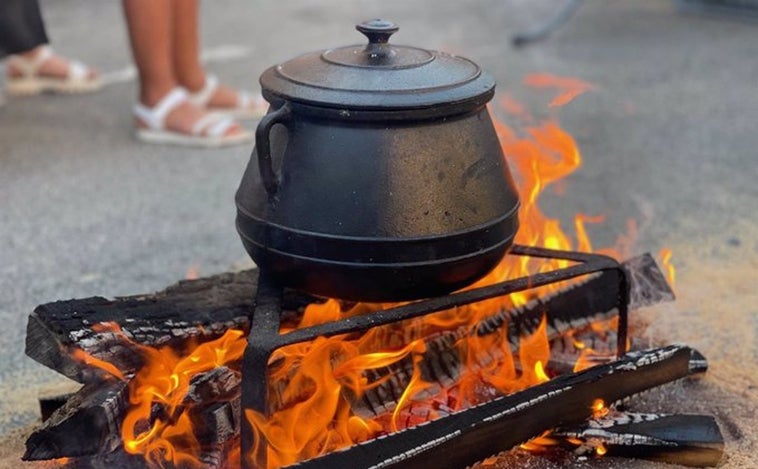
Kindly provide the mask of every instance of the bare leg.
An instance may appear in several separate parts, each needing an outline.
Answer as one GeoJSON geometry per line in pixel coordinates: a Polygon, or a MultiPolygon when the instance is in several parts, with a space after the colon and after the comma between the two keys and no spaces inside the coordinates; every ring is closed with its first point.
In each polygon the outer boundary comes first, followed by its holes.
{"type": "Polygon", "coordinates": [[[124,0],[123,3],[130,39],[134,61],[138,69],[140,86],[140,101],[144,104],[150,106],[154,105],[178,84],[172,65],[172,30],[173,26],[172,15],[172,0],[124,0]]]}
{"type": "MultiPolygon", "coordinates": [[[[206,75],[200,60],[199,5],[197,0],[171,0],[174,8],[173,48],[173,62],[178,82],[193,93],[202,89],[205,84],[206,75]]],[[[237,104],[237,92],[227,86],[219,86],[208,104],[212,107],[231,107],[237,104]]]]}
{"type": "MultiPolygon", "coordinates": [[[[123,0],[123,4],[135,63],[138,69],[140,85],[140,102],[149,107],[153,107],[174,88],[180,85],[174,66],[174,54],[176,19],[178,13],[175,7],[177,3],[196,4],[196,0],[131,0],[123,0]]],[[[190,133],[194,124],[206,114],[204,110],[186,101],[167,115],[166,124],[169,129],[185,133],[190,133]]],[[[241,128],[235,124],[226,134],[240,133],[241,128]]],[[[144,125],[138,121],[137,125],[144,125]]]]}
{"type": "Polygon", "coordinates": [[[173,42],[175,46],[172,51],[172,59],[179,83],[190,91],[196,91],[202,88],[205,83],[205,73],[200,62],[199,27],[199,9],[198,0],[170,0],[173,10],[173,42]]]}

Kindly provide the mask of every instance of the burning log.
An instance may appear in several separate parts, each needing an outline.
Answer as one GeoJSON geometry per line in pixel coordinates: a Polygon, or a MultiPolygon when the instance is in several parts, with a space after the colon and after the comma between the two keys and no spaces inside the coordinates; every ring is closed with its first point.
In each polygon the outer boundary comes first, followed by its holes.
{"type": "MultiPolygon", "coordinates": [[[[247,271],[180,283],[156,294],[113,299],[93,298],[52,303],[40,306],[30,316],[27,339],[27,354],[41,363],[85,383],[102,383],[104,374],[93,370],[86,360],[70,355],[78,349],[94,359],[115,363],[127,380],[141,364],[141,356],[129,343],[155,346],[170,345],[181,349],[194,342],[211,339],[231,328],[246,329],[253,300],[250,294],[257,286],[257,271],[247,271]],[[120,330],[110,325],[120,324],[120,330]]],[[[47,459],[68,456],[96,455],[100,459],[121,443],[119,430],[126,408],[114,407],[100,413],[107,416],[104,422],[89,417],[88,408],[98,409],[98,386],[86,386],[29,439],[27,454],[28,459],[47,459]],[[78,449],[69,448],[71,428],[89,427],[84,437],[77,440],[78,449]],[[98,439],[102,434],[115,435],[114,440],[104,445],[98,439]],[[41,434],[54,443],[42,443],[41,434]],[[83,407],[73,412],[75,406],[83,407]]],[[[196,428],[206,429],[197,435],[209,464],[223,465],[223,457],[240,428],[239,375],[225,368],[213,370],[195,377],[185,403],[193,407],[190,414],[196,428]]],[[[510,337],[526,334],[537,325],[544,311],[556,311],[555,319],[548,324],[551,334],[558,336],[568,329],[589,323],[590,319],[574,314],[578,311],[589,312],[592,319],[615,314],[612,308],[617,300],[610,288],[618,289],[618,273],[611,271],[590,277],[585,282],[528,305],[515,314],[523,320],[507,322],[510,337]],[[579,302],[579,306],[567,307],[572,301],[579,302]]],[[[429,339],[427,350],[435,359],[429,361],[427,375],[447,385],[457,379],[460,360],[454,349],[455,335],[444,333],[429,339]]],[[[670,292],[665,282],[661,283],[650,274],[640,276],[655,293],[646,296],[650,302],[670,298],[670,292]]],[[[475,330],[477,334],[488,334],[504,326],[506,311],[489,318],[475,330]]],[[[296,311],[315,299],[287,291],[284,301],[285,310],[296,311]]],[[[374,395],[373,411],[379,411],[402,392],[392,387],[388,393],[374,395]]],[[[654,261],[648,256],[640,261],[651,272],[657,272],[654,261]]],[[[409,422],[428,421],[428,415],[415,415],[410,407],[409,422]]],[[[123,381],[107,380],[108,386],[115,385],[126,387],[123,381]]],[[[460,329],[456,334],[471,333],[472,329],[460,329]]],[[[156,415],[166,415],[156,408],[156,415]]],[[[418,408],[422,414],[429,409],[418,408]]]]}
{"type": "MultiPolygon", "coordinates": [[[[463,327],[453,331],[440,333],[425,340],[426,350],[423,360],[418,363],[424,381],[449,387],[456,383],[460,377],[463,359],[455,344],[463,337],[475,333],[480,337],[507,332],[507,339],[513,353],[518,352],[520,340],[534,333],[545,316],[548,340],[557,342],[569,332],[581,330],[599,321],[607,320],[617,315],[618,275],[616,271],[606,271],[559,290],[548,296],[537,298],[522,307],[511,310],[503,310],[487,318],[474,327],[463,327]]],[[[369,417],[392,411],[399,398],[411,379],[414,365],[411,356],[388,367],[367,371],[369,382],[381,383],[367,391],[360,400],[354,401],[353,410],[358,416],[369,417]]],[[[632,278],[630,310],[675,299],[672,291],[650,253],[626,261],[622,264],[632,278]]],[[[491,363],[502,358],[502,350],[483,350],[467,363],[468,367],[484,368],[491,363]]],[[[572,346],[572,357],[565,362],[575,364],[579,351],[572,346]]],[[[278,393],[274,392],[273,408],[277,407],[278,393]]],[[[561,363],[555,363],[563,372],[567,371],[561,363]]],[[[613,359],[613,348],[608,359],[613,359]]],[[[615,336],[614,331],[609,331],[609,335],[615,336]]],[[[430,388],[429,393],[434,394],[435,390],[430,388]]]]}
{"type": "Polygon", "coordinates": [[[472,408],[456,412],[446,417],[365,442],[337,452],[289,466],[293,468],[312,469],[339,467],[398,469],[409,467],[434,469],[461,468],[525,441],[551,428],[576,424],[591,416],[593,403],[598,399],[611,403],[659,385],[687,376],[690,371],[691,349],[683,346],[671,346],[663,348],[631,353],[610,364],[598,366],[576,374],[562,376],[553,380],[472,408]],[[444,444],[445,451],[437,450],[444,444]]]}
{"type": "MultiPolygon", "coordinates": [[[[121,334],[138,344],[154,346],[170,345],[180,347],[193,338],[204,341],[219,337],[229,328],[247,330],[249,322],[248,318],[254,302],[253,293],[257,286],[258,270],[254,269],[236,273],[226,273],[196,280],[184,280],[157,293],[110,299],[99,297],[54,302],[38,306],[29,317],[26,340],[26,354],[38,362],[76,381],[84,383],[98,378],[91,376],[91,368],[69,351],[79,349],[92,357],[113,364],[125,374],[133,373],[142,364],[139,355],[126,344],[121,334]],[[113,324],[120,325],[120,331],[114,331],[113,324]]],[[[285,309],[295,311],[316,300],[312,297],[289,290],[285,296],[285,309]]]]}
{"type": "MultiPolygon", "coordinates": [[[[43,426],[29,436],[24,460],[41,460],[65,457],[98,456],[104,457],[123,447],[121,426],[129,405],[128,382],[112,380],[87,384],[44,422],[43,426]]],[[[226,367],[220,367],[194,377],[180,412],[189,407],[189,417],[197,430],[195,435],[204,450],[201,458],[213,467],[224,467],[226,453],[239,432],[240,404],[240,374],[226,367]]],[[[159,406],[153,408],[153,418],[171,419],[159,406]]]]}
{"type": "Polygon", "coordinates": [[[26,451],[22,460],[42,460],[63,457],[73,457],[111,452],[121,446],[121,421],[129,403],[127,383],[115,380],[87,384],[61,407],[54,412],[45,422],[42,427],[31,434],[26,443],[26,451]]]}
{"type": "Polygon", "coordinates": [[[38,398],[40,409],[40,414],[42,422],[47,421],[53,414],[57,410],[67,403],[75,394],[74,392],[67,392],[67,393],[42,396],[38,398]]]}
{"type": "Polygon", "coordinates": [[[592,419],[578,426],[558,429],[551,434],[551,438],[559,437],[568,441],[575,447],[575,454],[599,453],[610,456],[618,456],[639,458],[694,467],[708,467],[717,466],[724,454],[724,439],[713,416],[695,415],[678,415],[627,413],[617,413],[605,417],[592,419]]]}
{"type": "Polygon", "coordinates": [[[257,286],[257,270],[234,273],[228,273],[197,280],[184,281],[152,295],[139,295],[109,300],[99,297],[49,303],[37,307],[29,318],[26,341],[26,354],[34,360],[79,382],[86,382],[89,377],[83,376],[88,368],[81,360],[60,351],[76,347],[93,357],[113,364],[126,373],[135,371],[141,364],[139,356],[127,348],[121,337],[114,337],[114,331],[102,324],[119,324],[124,334],[135,342],[147,345],[181,344],[191,337],[213,338],[222,334],[227,328],[246,328],[253,301],[251,293],[257,286]]]}
{"type": "Polygon", "coordinates": [[[220,367],[197,376],[192,382],[191,387],[185,398],[185,405],[192,407],[190,418],[196,431],[195,435],[201,443],[215,445],[226,443],[233,439],[239,432],[240,400],[241,381],[239,373],[226,367],[220,367]]]}
{"type": "MultiPolygon", "coordinates": [[[[132,341],[146,345],[181,345],[191,338],[211,339],[221,335],[229,328],[248,329],[248,313],[253,306],[252,292],[257,286],[257,269],[236,273],[226,273],[201,279],[182,281],[156,294],[138,295],[110,300],[100,297],[55,302],[41,305],[30,315],[27,328],[26,353],[36,361],[79,382],[93,381],[90,369],[82,360],[62,351],[78,348],[97,359],[111,363],[127,375],[141,365],[139,358],[108,325],[119,324],[122,332],[132,341]]],[[[607,293],[612,288],[613,272],[606,272],[585,283],[531,304],[515,316],[521,319],[509,323],[513,340],[534,330],[539,323],[543,311],[581,311],[581,316],[549,314],[554,320],[547,326],[557,333],[601,317],[607,317],[613,313],[607,293]],[[577,307],[565,308],[574,301],[579,301],[577,307]]],[[[644,255],[624,263],[633,278],[631,296],[635,307],[673,299],[671,291],[650,255],[644,255]]],[[[287,291],[284,300],[284,310],[296,310],[314,301],[313,297],[287,291]]],[[[504,311],[480,325],[479,334],[485,334],[503,325],[510,312],[504,311]]],[[[442,377],[445,370],[438,362],[431,371],[442,377]]],[[[441,339],[434,347],[449,348],[450,339],[441,339]]]]}

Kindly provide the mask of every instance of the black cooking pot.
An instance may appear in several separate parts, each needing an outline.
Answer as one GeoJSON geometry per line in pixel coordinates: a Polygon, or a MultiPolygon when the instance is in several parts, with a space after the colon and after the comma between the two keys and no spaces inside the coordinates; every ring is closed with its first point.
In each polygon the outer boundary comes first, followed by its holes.
{"type": "Polygon", "coordinates": [[[369,40],[368,45],[345,47],[307,54],[266,70],[260,78],[263,95],[272,105],[256,129],[256,146],[237,193],[237,227],[245,247],[257,264],[284,285],[324,296],[363,301],[400,301],[434,296],[454,291],[482,277],[497,264],[511,244],[517,229],[517,194],[486,106],[494,92],[494,80],[474,63],[462,57],[412,47],[389,45],[388,38],[399,29],[392,23],[376,20],[356,26],[369,40]]]}

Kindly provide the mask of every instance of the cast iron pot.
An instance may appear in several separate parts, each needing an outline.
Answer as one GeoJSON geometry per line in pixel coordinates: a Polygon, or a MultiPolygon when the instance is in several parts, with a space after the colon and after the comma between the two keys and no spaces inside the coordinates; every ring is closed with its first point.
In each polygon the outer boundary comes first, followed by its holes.
{"type": "Polygon", "coordinates": [[[518,197],[485,103],[494,95],[494,79],[469,60],[439,52],[388,44],[388,39],[398,28],[392,23],[376,20],[355,27],[369,38],[368,45],[345,47],[307,54],[266,70],[260,78],[263,95],[272,105],[256,129],[256,146],[237,193],[237,228],[245,248],[260,268],[286,286],[325,296],[370,302],[411,300],[444,294],[472,283],[490,271],[506,253],[517,230],[518,197]]]}

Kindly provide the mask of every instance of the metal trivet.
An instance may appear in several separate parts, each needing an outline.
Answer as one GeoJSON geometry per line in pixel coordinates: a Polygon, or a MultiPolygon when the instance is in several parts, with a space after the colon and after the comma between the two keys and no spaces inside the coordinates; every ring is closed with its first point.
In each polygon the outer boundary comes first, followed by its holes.
{"type": "Polygon", "coordinates": [[[249,409],[268,415],[268,361],[273,352],[281,347],[313,340],[320,336],[329,336],[366,331],[372,328],[432,314],[444,310],[591,274],[614,270],[618,272],[619,282],[617,300],[618,318],[617,355],[624,356],[627,339],[629,292],[629,283],[626,271],[620,263],[609,257],[597,254],[552,250],[542,248],[513,245],[508,255],[572,261],[577,264],[552,271],[518,278],[475,289],[420,301],[389,309],[296,330],[283,334],[279,333],[282,309],[283,288],[275,283],[264,271],[260,270],[254,310],[251,315],[251,326],[243,361],[242,376],[241,446],[242,467],[246,469],[256,469],[248,456],[254,451],[264,456],[268,446],[265,441],[255,441],[251,425],[245,419],[244,410],[249,409]]]}

